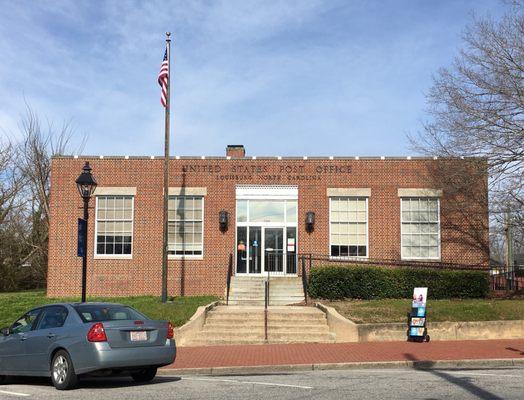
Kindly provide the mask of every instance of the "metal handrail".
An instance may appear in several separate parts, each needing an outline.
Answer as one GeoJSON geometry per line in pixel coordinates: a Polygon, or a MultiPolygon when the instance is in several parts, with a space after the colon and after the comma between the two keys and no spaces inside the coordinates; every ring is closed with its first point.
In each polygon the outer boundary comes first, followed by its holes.
{"type": "Polygon", "coordinates": [[[265,250],[265,269],[273,275],[297,274],[297,262],[298,261],[297,254],[293,252],[285,252],[282,250],[265,250]]]}
{"type": "Polygon", "coordinates": [[[418,261],[410,260],[388,259],[361,258],[351,257],[334,257],[324,254],[303,253],[305,254],[299,254],[299,258],[303,255],[307,256],[310,261],[316,261],[328,264],[337,264],[341,265],[345,264],[354,265],[364,265],[390,267],[405,267],[439,269],[474,270],[482,270],[487,271],[488,269],[485,265],[479,264],[464,264],[447,262],[431,261],[418,261]]]}
{"type": "Polygon", "coordinates": [[[268,279],[265,283],[265,297],[264,318],[264,330],[265,340],[267,343],[268,339],[268,316],[269,296],[269,281],[268,279]]]}
{"type": "Polygon", "coordinates": [[[226,305],[228,305],[230,291],[232,272],[233,274],[233,255],[231,252],[229,256],[229,261],[227,273],[226,284],[226,305]]]}
{"type": "Polygon", "coordinates": [[[265,282],[265,297],[264,318],[264,323],[265,337],[266,343],[268,340],[268,308],[270,300],[270,271],[268,268],[267,273],[267,278],[265,282]]]}
{"type": "Polygon", "coordinates": [[[306,266],[306,260],[304,255],[302,255],[301,258],[301,266],[302,282],[304,294],[305,302],[306,306],[308,302],[308,294],[307,292],[308,288],[306,266]]]}

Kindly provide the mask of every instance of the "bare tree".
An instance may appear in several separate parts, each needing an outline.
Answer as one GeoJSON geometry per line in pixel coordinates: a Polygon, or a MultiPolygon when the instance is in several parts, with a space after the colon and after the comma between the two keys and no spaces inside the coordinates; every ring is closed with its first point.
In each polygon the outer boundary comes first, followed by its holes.
{"type": "MultiPolygon", "coordinates": [[[[487,160],[489,174],[490,208],[493,223],[500,226],[506,213],[511,212],[512,227],[515,232],[524,228],[524,16],[522,3],[516,1],[512,6],[511,11],[498,21],[489,18],[475,19],[463,34],[464,47],[449,68],[441,68],[434,78],[433,85],[427,97],[429,108],[430,120],[418,136],[410,138],[414,148],[422,153],[446,157],[480,157],[487,160]]],[[[517,233],[514,238],[522,238],[522,234],[517,233]]],[[[515,243],[522,247],[523,243],[515,243]]]]}
{"type": "MultiPolygon", "coordinates": [[[[21,123],[22,140],[18,147],[18,162],[17,167],[20,174],[26,182],[24,193],[26,217],[31,228],[29,232],[21,232],[26,243],[30,249],[23,261],[27,268],[31,269],[36,279],[45,280],[47,267],[47,251],[50,211],[49,198],[51,171],[51,157],[55,155],[63,155],[71,146],[71,141],[74,136],[74,130],[69,122],[65,122],[57,129],[53,124],[48,122],[44,129],[38,115],[27,105],[26,114],[21,123]]],[[[81,141],[81,148],[86,139],[81,141]]]]}
{"type": "MultiPolygon", "coordinates": [[[[14,136],[22,138],[17,142],[0,142],[0,290],[15,290],[43,286],[46,280],[49,221],[50,213],[49,198],[51,171],[51,159],[53,155],[65,154],[70,148],[74,133],[70,123],[65,123],[58,128],[49,122],[43,127],[37,114],[27,105],[26,113],[20,124],[20,135],[14,136]]],[[[82,148],[85,141],[84,135],[78,150],[82,148]]]]}
{"type": "Polygon", "coordinates": [[[15,159],[16,153],[14,147],[10,141],[5,140],[0,142],[0,225],[2,225],[17,206],[17,197],[20,191],[23,186],[21,178],[15,166],[16,164],[15,159]]]}
{"type": "Polygon", "coordinates": [[[23,187],[23,179],[16,167],[16,154],[15,147],[10,141],[4,140],[0,142],[0,290],[16,289],[17,285],[18,274],[16,270],[11,267],[14,265],[19,265],[22,257],[26,250],[24,245],[15,227],[21,208],[20,194],[23,187]]]}

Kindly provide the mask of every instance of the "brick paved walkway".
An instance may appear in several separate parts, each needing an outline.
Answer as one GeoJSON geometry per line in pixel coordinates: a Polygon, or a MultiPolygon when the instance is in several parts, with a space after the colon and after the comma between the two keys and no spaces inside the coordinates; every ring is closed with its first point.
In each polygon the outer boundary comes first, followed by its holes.
{"type": "Polygon", "coordinates": [[[415,361],[458,360],[524,358],[524,340],[473,340],[471,341],[436,341],[427,343],[393,342],[342,343],[338,344],[284,344],[262,345],[242,345],[195,347],[179,347],[176,362],[167,368],[203,368],[270,365],[307,364],[363,362],[398,361],[410,360],[415,361]]]}

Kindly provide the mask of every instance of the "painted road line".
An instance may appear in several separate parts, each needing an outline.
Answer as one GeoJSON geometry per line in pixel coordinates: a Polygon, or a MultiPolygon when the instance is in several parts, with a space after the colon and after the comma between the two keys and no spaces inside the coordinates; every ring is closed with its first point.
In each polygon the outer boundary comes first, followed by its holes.
{"type": "Polygon", "coordinates": [[[24,393],[12,392],[8,391],[0,390],[0,394],[4,394],[14,396],[24,397],[28,397],[32,395],[24,393]]]}
{"type": "Polygon", "coordinates": [[[464,372],[460,372],[451,370],[447,370],[444,372],[454,375],[458,375],[479,376],[487,376],[508,377],[512,377],[521,378],[524,376],[520,375],[508,375],[503,373],[499,374],[489,373],[480,373],[464,372]]]}
{"type": "Polygon", "coordinates": [[[471,371],[458,371],[451,369],[423,369],[419,370],[407,369],[363,369],[361,370],[354,370],[351,372],[358,373],[362,373],[367,374],[371,373],[380,374],[403,374],[408,373],[412,374],[415,373],[424,374],[428,372],[435,371],[442,371],[450,374],[467,375],[489,376],[510,377],[522,378],[522,375],[508,375],[504,373],[508,369],[501,370],[501,374],[493,373],[483,373],[471,371]]]}
{"type": "Polygon", "coordinates": [[[284,384],[264,382],[249,381],[245,381],[228,379],[223,379],[201,378],[193,378],[181,377],[182,380],[199,381],[219,382],[230,383],[242,384],[259,385],[268,386],[285,387],[303,389],[313,389],[313,387],[307,386],[284,384]]]}

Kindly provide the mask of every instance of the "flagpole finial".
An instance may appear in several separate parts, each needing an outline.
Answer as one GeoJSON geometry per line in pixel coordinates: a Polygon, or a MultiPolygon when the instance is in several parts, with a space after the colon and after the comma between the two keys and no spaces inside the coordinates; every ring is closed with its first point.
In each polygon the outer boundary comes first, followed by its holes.
{"type": "Polygon", "coordinates": [[[166,32],[166,41],[170,41],[171,39],[170,40],[171,32],[166,32]]]}

